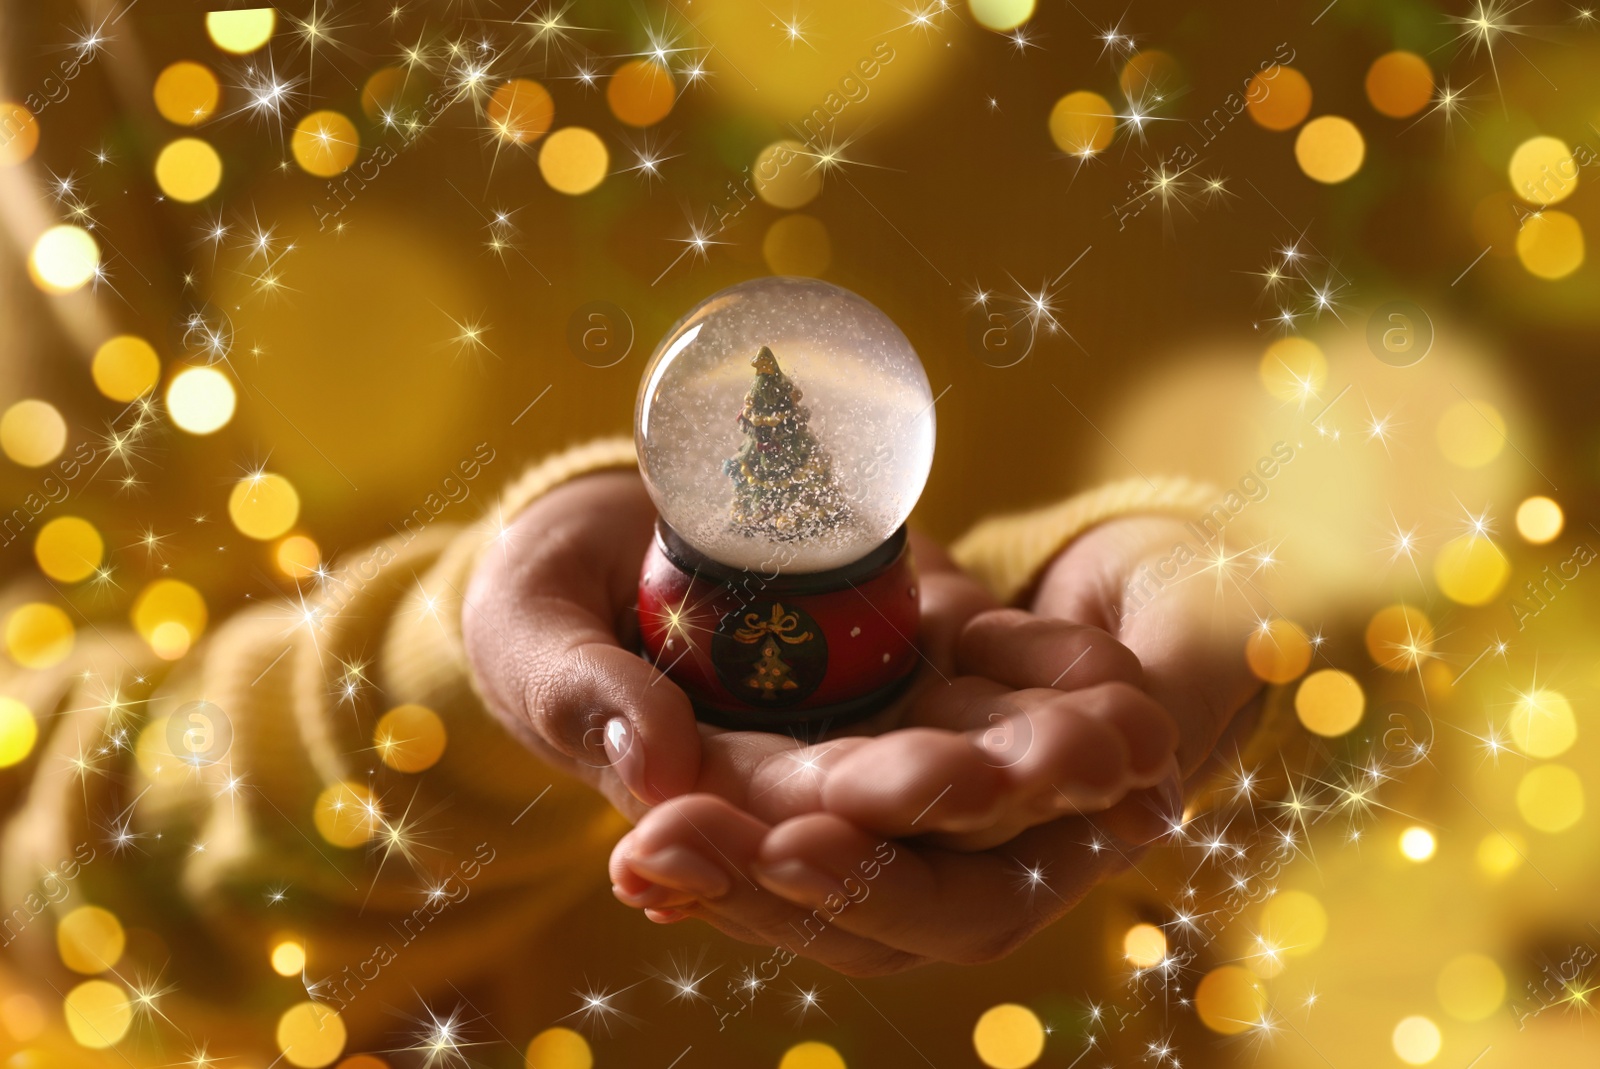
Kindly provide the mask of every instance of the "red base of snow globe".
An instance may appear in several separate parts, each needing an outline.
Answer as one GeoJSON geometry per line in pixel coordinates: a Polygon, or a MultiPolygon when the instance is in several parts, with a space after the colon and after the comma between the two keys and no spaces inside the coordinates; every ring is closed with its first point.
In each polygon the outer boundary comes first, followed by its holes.
{"type": "Polygon", "coordinates": [[[872,553],[850,565],[820,573],[788,575],[725,567],[697,552],[660,519],[642,570],[638,606],[643,654],[689,695],[700,720],[728,728],[814,735],[876,712],[908,684],[919,657],[914,643],[919,623],[919,590],[903,527],[872,553]]]}

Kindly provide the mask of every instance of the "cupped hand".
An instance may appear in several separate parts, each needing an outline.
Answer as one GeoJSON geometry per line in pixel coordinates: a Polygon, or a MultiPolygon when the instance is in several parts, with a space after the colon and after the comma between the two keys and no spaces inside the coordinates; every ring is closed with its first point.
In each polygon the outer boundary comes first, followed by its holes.
{"type": "Polygon", "coordinates": [[[478,563],[465,601],[463,632],[480,692],[511,731],[545,760],[593,785],[633,820],[664,801],[696,791],[713,795],[768,825],[824,809],[881,836],[927,833],[970,848],[989,845],[1066,812],[1098,811],[1171,775],[1174,737],[1164,712],[1139,690],[1139,662],[1103,630],[1001,609],[934,544],[913,534],[922,603],[919,676],[906,697],[840,737],[808,745],[777,733],[726,731],[697,723],[688,696],[638,654],[635,603],[640,568],[652,537],[655,512],[638,475],[614,471],[586,476],[554,489],[525,510],[478,563]]]}

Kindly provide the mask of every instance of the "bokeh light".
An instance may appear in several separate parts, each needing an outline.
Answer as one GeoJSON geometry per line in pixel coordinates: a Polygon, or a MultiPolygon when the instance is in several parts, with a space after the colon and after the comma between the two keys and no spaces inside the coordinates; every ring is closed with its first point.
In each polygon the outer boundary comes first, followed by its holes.
{"type": "Polygon", "coordinates": [[[1245,97],[1251,118],[1260,126],[1273,131],[1287,131],[1305,120],[1312,105],[1312,90],[1309,82],[1301,72],[1291,67],[1275,65],[1253,76],[1246,87],[1245,97]]]}
{"type": "Polygon", "coordinates": [[[1154,49],[1140,51],[1131,57],[1120,71],[1118,81],[1123,96],[1130,101],[1162,102],[1178,94],[1183,80],[1183,72],[1175,58],[1166,52],[1154,49]]]}
{"type": "Polygon", "coordinates": [[[1412,861],[1420,863],[1430,860],[1435,855],[1437,844],[1434,836],[1428,829],[1418,826],[1412,826],[1405,829],[1399,837],[1399,849],[1403,856],[1412,861]]]}
{"type": "Polygon", "coordinates": [[[1116,128],[1115,114],[1109,102],[1100,94],[1089,91],[1076,91],[1060,97],[1052,108],[1048,120],[1050,137],[1058,149],[1070,155],[1081,156],[1099,152],[1110,144],[1116,128]]]}
{"type": "Polygon", "coordinates": [[[16,165],[30,158],[37,148],[40,132],[37,119],[27,107],[11,101],[0,100],[0,167],[16,165]]]}
{"type": "Polygon", "coordinates": [[[1158,964],[1167,956],[1167,942],[1164,932],[1154,924],[1140,923],[1130,927],[1124,935],[1123,942],[1124,959],[1137,968],[1148,969],[1158,964]]]}
{"type": "Polygon", "coordinates": [[[367,842],[378,829],[378,813],[375,797],[365,785],[352,781],[342,781],[328,786],[321,791],[313,805],[313,821],[320,835],[332,845],[351,849],[367,842]]]}
{"type": "Polygon", "coordinates": [[[848,1069],[846,1062],[836,1049],[830,1045],[819,1041],[806,1041],[790,1047],[783,1055],[779,1062],[779,1069],[848,1069]]]}
{"type": "Polygon", "coordinates": [[[278,474],[258,472],[239,480],[231,491],[228,502],[229,516],[237,530],[248,537],[262,541],[277,539],[291,528],[299,517],[300,503],[298,493],[288,479],[278,474]]]}
{"type": "Polygon", "coordinates": [[[374,731],[374,745],[384,764],[398,771],[410,773],[421,772],[433,766],[443,755],[447,741],[446,729],[440,717],[431,709],[418,704],[403,704],[390,710],[379,719],[374,731]]]}
{"type": "Polygon", "coordinates": [[[34,543],[34,554],[41,571],[50,578],[66,583],[77,583],[94,574],[104,560],[104,542],[94,525],[80,517],[62,516],[47,522],[39,531],[34,543]]]}
{"type": "Polygon", "coordinates": [[[81,1046],[92,1049],[106,1049],[118,1043],[127,1032],[132,1022],[132,1000],[126,989],[109,981],[95,979],[79,984],[67,993],[63,1006],[66,1024],[71,1035],[81,1046]]]}
{"type": "Polygon", "coordinates": [[[1373,615],[1365,631],[1364,640],[1368,654],[1379,667],[1395,673],[1414,671],[1419,663],[1432,656],[1435,634],[1431,620],[1421,609],[1403,603],[1385,607],[1373,615]]]}
{"type": "Polygon", "coordinates": [[[276,1031],[276,1041],[284,1060],[300,1069],[318,1069],[335,1061],[342,1052],[347,1039],[347,1033],[343,1020],[336,1011],[319,1002],[307,1001],[296,1004],[280,1016],[276,1031]]]}
{"type": "Polygon", "coordinates": [[[1323,669],[1309,675],[1301,683],[1295,695],[1295,708],[1301,723],[1311,732],[1326,737],[1336,737],[1347,733],[1360,723],[1365,707],[1365,696],[1359,683],[1348,673],[1335,669],[1323,669]]]}
{"type": "Polygon", "coordinates": [[[157,109],[164,118],[178,125],[191,126],[201,124],[214,113],[220,100],[221,88],[217,78],[208,67],[194,61],[178,61],[165,68],[157,78],[153,90],[153,96],[157,109]]]}
{"type": "Polygon", "coordinates": [[[1360,130],[1351,122],[1343,117],[1328,115],[1312,120],[1302,128],[1296,139],[1295,154],[1301,170],[1310,178],[1326,184],[1335,184],[1347,180],[1359,170],[1365,158],[1365,143],[1360,130]]]}
{"type": "Polygon", "coordinates": [[[284,940],[277,943],[271,951],[270,962],[273,971],[281,976],[297,976],[301,974],[306,964],[306,956],[303,944],[296,940],[284,940]]]}
{"type": "Polygon", "coordinates": [[[1583,817],[1585,806],[1585,794],[1580,777],[1571,768],[1557,764],[1546,764],[1531,769],[1522,776],[1516,791],[1517,808],[1525,822],[1537,830],[1552,834],[1568,830],[1583,817]]]}
{"type": "Polygon", "coordinates": [[[1301,405],[1318,396],[1326,384],[1327,374],[1327,361],[1320,347],[1308,339],[1297,337],[1285,337],[1268,344],[1259,365],[1259,378],[1270,395],[1281,401],[1301,405]]]}
{"type": "Polygon", "coordinates": [[[823,184],[821,172],[814,165],[809,149],[799,141],[787,139],[771,143],[759,153],[753,167],[753,180],[757,193],[764,201],[780,209],[791,210],[803,207],[821,193],[823,184]]]}
{"type": "Polygon", "coordinates": [[[1391,1034],[1391,1043],[1396,1056],[1409,1065],[1427,1064],[1436,1058],[1442,1045],[1442,1037],[1439,1029],[1433,1021],[1423,1016],[1409,1016],[1397,1023],[1391,1034]]]}
{"type": "Polygon", "coordinates": [[[1500,592],[1510,575],[1510,563],[1500,549],[1489,538],[1476,534],[1462,534],[1443,545],[1434,560],[1434,577],[1442,594],[1459,604],[1477,606],[1486,604],[1500,592]]]}
{"type": "Polygon", "coordinates": [[[1479,868],[1488,876],[1495,879],[1503,878],[1518,867],[1523,860],[1521,838],[1513,835],[1491,832],[1480,841],[1475,854],[1479,868]]]}
{"type": "Polygon", "coordinates": [[[1564,514],[1559,504],[1549,497],[1533,496],[1520,503],[1515,515],[1515,524],[1520,535],[1531,544],[1542,545],[1554,540],[1562,531],[1564,524],[1564,514]]]}
{"type": "Polygon", "coordinates": [[[592,1069],[595,1061],[589,1044],[582,1034],[564,1027],[552,1027],[542,1031],[533,1037],[526,1050],[524,1062],[525,1069],[592,1069]]]}
{"type": "Polygon", "coordinates": [[[497,88],[491,96],[486,109],[491,128],[500,140],[516,144],[531,144],[546,135],[551,128],[554,116],[554,103],[549,93],[542,84],[532,80],[519,78],[509,80],[497,88]]]}
{"type": "Polygon", "coordinates": [[[619,121],[635,127],[646,127],[658,122],[670,113],[676,97],[676,90],[671,73],[666,67],[650,59],[633,59],[622,64],[613,72],[607,83],[606,94],[608,106],[619,121]]]}
{"type": "Polygon", "coordinates": [[[1537,136],[1522,142],[1514,151],[1507,166],[1512,192],[1529,203],[1546,206],[1562,201],[1576,190],[1579,180],[1579,166],[1570,148],[1560,139],[1547,136],[1537,136]]]}
{"type": "Polygon", "coordinates": [[[130,619],[137,633],[155,648],[159,630],[165,625],[174,624],[180,626],[191,641],[199,637],[206,626],[208,614],[204,599],[197,589],[184,581],[173,579],[158,579],[145,586],[135,600],[130,611],[130,619]]]}
{"type": "Polygon", "coordinates": [[[38,737],[37,723],[29,707],[17,699],[6,695],[0,695],[0,768],[8,768],[19,764],[30,755],[38,737]]]}
{"type": "Polygon", "coordinates": [[[1266,1007],[1266,993],[1257,975],[1240,966],[1224,965],[1210,971],[1201,980],[1194,991],[1194,1005],[1203,1024],[1212,1031],[1224,1035],[1235,1035],[1245,1032],[1258,1024],[1266,1007]]]}
{"type": "Polygon", "coordinates": [[[1030,19],[1034,12],[1036,0],[969,0],[969,6],[974,19],[980,25],[987,29],[998,32],[1005,32],[1013,30],[1030,19]]]}
{"type": "Polygon", "coordinates": [[[184,368],[175,375],[168,386],[166,394],[167,410],[172,420],[180,429],[195,435],[211,434],[226,425],[232,418],[236,403],[236,395],[232,383],[223,372],[213,367],[202,366],[184,368]]]}
{"type": "Polygon", "coordinates": [[[990,1008],[980,1016],[973,1030],[973,1044],[979,1060],[991,1069],[1023,1069],[1034,1064],[1043,1053],[1046,1038],[1042,1024],[1036,1014],[1026,1006],[1014,1003],[1005,1003],[990,1008]]]}
{"type": "Polygon", "coordinates": [[[826,226],[812,216],[801,214],[792,214],[778,218],[768,228],[762,242],[763,258],[772,274],[808,277],[821,277],[827,270],[832,260],[832,243],[826,226]]]}
{"type": "Polygon", "coordinates": [[[42,669],[58,664],[71,654],[75,641],[75,631],[71,619],[64,610],[54,605],[32,601],[19,606],[7,616],[5,627],[6,651],[13,661],[25,668],[42,669]]]}
{"type": "Polygon", "coordinates": [[[307,535],[294,534],[282,539],[275,549],[274,560],[280,572],[288,578],[298,580],[313,575],[321,563],[321,552],[316,542],[307,535]]]}
{"type": "Polygon", "coordinates": [[[195,203],[211,195],[220,186],[223,170],[221,158],[210,144],[198,138],[181,138],[168,144],[156,158],[155,175],[158,185],[165,195],[184,203],[195,203]]]}
{"type": "Polygon", "coordinates": [[[248,54],[264,46],[270,38],[276,26],[276,10],[270,7],[208,12],[206,16],[206,29],[213,43],[222,50],[235,54],[248,54]]]}
{"type": "Polygon", "coordinates": [[[1376,110],[1390,118],[1406,118],[1422,110],[1433,97],[1434,81],[1430,67],[1420,55],[1406,51],[1391,51],[1374,61],[1367,73],[1365,87],[1368,99],[1376,110]]]}
{"type": "Polygon", "coordinates": [[[61,295],[77,291],[97,275],[100,264],[99,247],[92,236],[80,226],[58,225],[48,229],[36,240],[29,258],[30,276],[38,287],[47,293],[61,295]]]}
{"type": "Polygon", "coordinates": [[[1516,239],[1517,255],[1526,270],[1537,277],[1548,280],[1558,280],[1571,274],[1583,264],[1586,254],[1582,227],[1576,218],[1562,211],[1545,210],[1524,220],[1516,239]]]}
{"type": "Polygon", "coordinates": [[[1506,440],[1506,423],[1498,408],[1482,398],[1471,398],[1454,403],[1441,415],[1436,430],[1436,439],[1442,453],[1449,462],[1463,468],[1472,469],[1483,467],[1500,455],[1506,440]]]}
{"type": "Polygon", "coordinates": [[[13,462],[26,467],[40,467],[56,459],[65,447],[68,431],[66,423],[60,412],[48,402],[36,399],[24,399],[11,405],[0,418],[0,450],[13,462]]]}
{"type": "Polygon", "coordinates": [[[126,945],[126,936],[120,920],[110,911],[97,906],[88,905],[75,908],[61,918],[57,926],[57,947],[62,963],[75,972],[92,975],[114,968],[121,958],[126,945]]]}
{"type": "Polygon", "coordinates": [[[539,152],[538,165],[542,176],[552,189],[568,195],[581,195],[594,189],[605,179],[609,166],[609,154],[602,139],[592,131],[584,127],[570,126],[557,131],[546,138],[539,152]]]}
{"type": "Polygon", "coordinates": [[[1454,957],[1443,966],[1436,981],[1436,992],[1440,1004],[1449,1015],[1459,1020],[1471,1022],[1484,1020],[1501,1008],[1506,992],[1506,982],[1504,974],[1494,959],[1482,953],[1466,953],[1454,957]]]}
{"type": "Polygon", "coordinates": [[[1262,907],[1259,927],[1263,938],[1269,940],[1284,957],[1298,957],[1308,955],[1321,946],[1327,935],[1329,921],[1326,910],[1319,899],[1307,892],[1291,889],[1279,891],[1268,898],[1262,907]]]}
{"type": "Polygon", "coordinates": [[[1519,695],[1509,719],[1509,730],[1516,747],[1530,757],[1545,759],[1558,756],[1570,749],[1577,739],[1578,729],[1571,703],[1561,692],[1548,688],[1539,688],[1531,692],[1519,695]]]}
{"type": "Polygon", "coordinates": [[[133,401],[155,387],[160,378],[161,364],[155,349],[144,339],[133,335],[119,335],[106,341],[97,349],[91,365],[91,373],[96,386],[105,397],[124,403],[133,401]]]}
{"type": "Polygon", "coordinates": [[[1291,682],[1305,672],[1311,662],[1312,650],[1310,642],[1304,631],[1295,622],[1275,617],[1253,631],[1246,641],[1246,658],[1252,672],[1265,682],[1279,684],[1291,682]]]}
{"type": "Polygon", "coordinates": [[[340,174],[354,162],[359,152],[360,142],[359,134],[352,122],[340,112],[329,110],[320,110],[308,114],[297,123],[291,138],[291,150],[296,162],[303,170],[312,175],[327,178],[340,174]]]}

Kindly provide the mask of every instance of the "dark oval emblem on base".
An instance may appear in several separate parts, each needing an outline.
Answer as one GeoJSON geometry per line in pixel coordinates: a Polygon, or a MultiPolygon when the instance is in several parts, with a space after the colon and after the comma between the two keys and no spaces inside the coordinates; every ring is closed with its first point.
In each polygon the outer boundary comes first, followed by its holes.
{"type": "Polygon", "coordinates": [[[719,679],[730,693],[753,708],[784,708],[799,703],[814,692],[826,676],[828,657],[826,638],[812,617],[805,610],[775,601],[756,601],[725,614],[711,643],[711,658],[719,679]]]}

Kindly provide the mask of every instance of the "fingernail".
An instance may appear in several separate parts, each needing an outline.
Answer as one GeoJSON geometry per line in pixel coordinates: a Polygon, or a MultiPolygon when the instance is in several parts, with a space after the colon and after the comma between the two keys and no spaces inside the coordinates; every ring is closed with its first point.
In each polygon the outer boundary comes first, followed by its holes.
{"type": "Polygon", "coordinates": [[[813,907],[821,906],[829,896],[839,895],[842,886],[839,880],[831,878],[810,865],[798,860],[789,860],[770,865],[760,865],[755,868],[755,876],[763,886],[789,900],[813,907]]]}
{"type": "Polygon", "coordinates": [[[606,721],[603,734],[605,751],[611,766],[628,789],[638,800],[646,804],[654,804],[653,800],[646,797],[643,770],[643,753],[630,722],[625,717],[617,717],[606,721]]]}
{"type": "Polygon", "coordinates": [[[688,914],[680,910],[672,909],[645,909],[645,916],[654,923],[663,924],[672,924],[686,919],[688,914]]]}
{"type": "Polygon", "coordinates": [[[652,883],[639,892],[629,892],[616,883],[612,885],[613,894],[620,902],[638,909],[664,908],[684,904],[685,900],[692,897],[685,892],[668,886],[652,883]]]}
{"type": "Polygon", "coordinates": [[[628,858],[628,865],[647,878],[704,898],[717,898],[727,893],[731,885],[728,875],[716,864],[684,847],[672,846],[647,854],[633,855],[628,858]]]}

